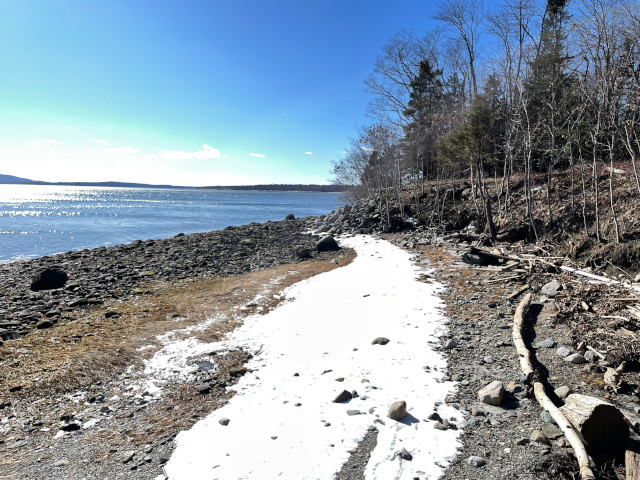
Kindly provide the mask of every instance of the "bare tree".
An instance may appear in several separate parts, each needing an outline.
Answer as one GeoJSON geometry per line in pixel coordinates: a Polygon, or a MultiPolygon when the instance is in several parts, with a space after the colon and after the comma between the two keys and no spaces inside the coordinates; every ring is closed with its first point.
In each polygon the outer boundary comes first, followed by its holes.
{"type": "Polygon", "coordinates": [[[476,71],[476,62],[478,55],[478,47],[481,34],[481,28],[485,14],[483,0],[444,0],[439,6],[436,14],[434,18],[442,23],[451,31],[455,32],[456,36],[452,39],[463,44],[470,75],[473,96],[477,95],[478,91],[478,85],[476,71]]]}
{"type": "Polygon", "coordinates": [[[437,64],[438,54],[437,50],[440,40],[440,34],[439,30],[433,30],[420,38],[412,32],[405,30],[401,30],[387,41],[383,46],[381,52],[376,58],[373,71],[365,81],[365,91],[373,96],[368,109],[369,116],[382,123],[389,123],[397,127],[405,126],[407,121],[403,113],[406,109],[411,89],[411,83],[417,73],[420,61],[427,59],[437,64]]]}

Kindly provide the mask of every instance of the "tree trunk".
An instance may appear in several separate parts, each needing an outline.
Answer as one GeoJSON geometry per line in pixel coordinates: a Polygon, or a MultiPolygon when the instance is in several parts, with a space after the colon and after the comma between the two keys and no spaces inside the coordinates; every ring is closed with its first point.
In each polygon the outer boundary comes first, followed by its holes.
{"type": "Polygon", "coordinates": [[[560,410],[580,434],[591,451],[595,452],[618,453],[624,451],[629,437],[629,429],[623,415],[617,408],[601,399],[580,394],[571,394],[565,400],[565,405],[560,410]]]}
{"type": "Polygon", "coordinates": [[[618,223],[614,205],[613,181],[614,171],[614,150],[615,138],[611,138],[609,147],[610,165],[609,187],[610,201],[610,205],[615,232],[615,243],[619,245],[620,241],[619,225],[618,223]]]}

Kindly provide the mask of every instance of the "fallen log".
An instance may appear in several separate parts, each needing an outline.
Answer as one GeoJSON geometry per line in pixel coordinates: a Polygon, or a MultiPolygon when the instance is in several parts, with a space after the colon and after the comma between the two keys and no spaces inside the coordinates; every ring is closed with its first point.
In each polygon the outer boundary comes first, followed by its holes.
{"type": "Polygon", "coordinates": [[[522,370],[529,382],[533,381],[534,395],[539,403],[550,415],[564,434],[566,438],[572,447],[580,468],[580,475],[583,480],[595,480],[595,476],[591,468],[592,463],[587,453],[584,445],[573,426],[547,396],[542,383],[538,381],[534,381],[534,372],[531,361],[531,353],[526,346],[522,337],[522,330],[525,316],[531,301],[532,294],[528,293],[523,299],[518,306],[515,313],[512,334],[514,343],[519,357],[522,370]]]}
{"type": "Polygon", "coordinates": [[[565,400],[565,405],[559,409],[571,423],[587,445],[595,451],[600,452],[614,453],[624,451],[629,437],[629,429],[622,413],[613,405],[599,398],[578,394],[570,394],[565,400]]]}
{"type": "Polygon", "coordinates": [[[627,445],[627,448],[625,456],[625,460],[626,480],[640,480],[640,442],[634,440],[630,440],[627,445]]]}

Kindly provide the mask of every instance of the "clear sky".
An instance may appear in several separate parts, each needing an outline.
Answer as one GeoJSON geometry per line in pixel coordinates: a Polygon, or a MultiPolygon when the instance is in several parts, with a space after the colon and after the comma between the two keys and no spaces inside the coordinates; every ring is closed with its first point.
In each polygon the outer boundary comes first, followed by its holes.
{"type": "Polygon", "coordinates": [[[358,126],[366,123],[367,96],[363,91],[363,81],[372,70],[374,59],[385,40],[404,27],[421,33],[431,27],[435,3],[427,0],[387,1],[247,0],[243,2],[210,0],[0,0],[0,173],[47,181],[124,181],[189,185],[217,185],[271,183],[327,183],[332,160],[337,159],[358,126]]]}

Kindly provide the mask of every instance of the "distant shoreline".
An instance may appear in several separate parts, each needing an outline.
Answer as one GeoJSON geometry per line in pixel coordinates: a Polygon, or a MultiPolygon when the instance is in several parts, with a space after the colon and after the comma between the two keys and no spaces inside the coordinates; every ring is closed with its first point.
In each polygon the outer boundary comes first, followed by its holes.
{"type": "Polygon", "coordinates": [[[180,189],[200,189],[221,190],[244,191],[267,191],[290,192],[309,192],[332,193],[339,193],[347,191],[351,187],[347,185],[295,184],[275,184],[253,185],[221,186],[202,186],[198,187],[188,186],[164,185],[110,181],[106,182],[50,182],[33,180],[9,175],[4,175],[0,174],[0,184],[22,185],[55,186],[105,187],[120,188],[157,188],[180,189]]]}

